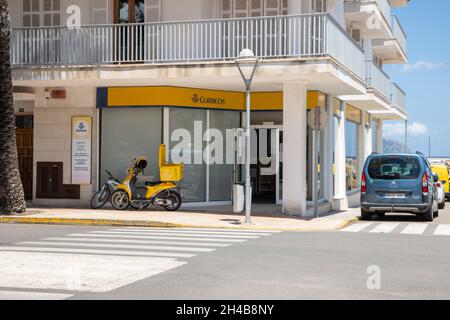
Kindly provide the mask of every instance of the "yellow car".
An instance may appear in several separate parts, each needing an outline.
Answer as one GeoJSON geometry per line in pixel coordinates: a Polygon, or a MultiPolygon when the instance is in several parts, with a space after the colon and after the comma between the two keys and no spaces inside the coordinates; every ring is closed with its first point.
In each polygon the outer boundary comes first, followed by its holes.
{"type": "Polygon", "coordinates": [[[449,200],[450,202],[450,188],[449,173],[449,169],[447,165],[443,164],[432,164],[431,167],[433,172],[437,174],[444,187],[445,196],[448,202],[449,200]]]}

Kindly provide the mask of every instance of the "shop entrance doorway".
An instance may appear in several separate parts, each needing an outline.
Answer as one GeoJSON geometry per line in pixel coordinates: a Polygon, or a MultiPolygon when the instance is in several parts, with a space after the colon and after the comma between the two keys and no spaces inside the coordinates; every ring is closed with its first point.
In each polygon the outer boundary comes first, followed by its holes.
{"type": "Polygon", "coordinates": [[[251,177],[252,185],[253,202],[263,204],[282,204],[283,166],[283,133],[282,126],[270,125],[260,125],[258,126],[252,126],[252,135],[251,139],[252,151],[251,177]]]}

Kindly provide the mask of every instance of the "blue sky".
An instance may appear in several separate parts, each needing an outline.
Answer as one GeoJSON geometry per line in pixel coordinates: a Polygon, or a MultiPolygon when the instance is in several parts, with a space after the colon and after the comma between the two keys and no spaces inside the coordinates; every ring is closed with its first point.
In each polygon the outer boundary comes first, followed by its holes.
{"type": "MultiPolygon", "coordinates": [[[[448,15],[450,11],[450,0],[412,0],[407,8],[394,9],[393,13],[397,15],[407,34],[408,58],[408,65],[389,65],[385,67],[392,80],[399,84],[407,93],[407,105],[409,117],[409,148],[414,151],[421,151],[428,155],[428,137],[431,136],[431,152],[433,156],[450,156],[450,101],[448,97],[450,93],[450,20],[448,15]]],[[[385,138],[392,138],[404,142],[404,124],[388,121],[385,124],[384,134],[385,138]]]]}

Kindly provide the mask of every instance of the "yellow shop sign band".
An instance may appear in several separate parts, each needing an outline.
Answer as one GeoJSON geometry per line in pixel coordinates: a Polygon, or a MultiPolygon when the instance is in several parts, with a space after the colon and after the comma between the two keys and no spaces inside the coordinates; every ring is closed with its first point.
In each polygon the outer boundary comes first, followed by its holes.
{"type": "MultiPolygon", "coordinates": [[[[97,93],[97,108],[127,107],[155,107],[166,106],[196,108],[218,109],[242,111],[245,110],[245,92],[200,89],[166,86],[153,86],[151,87],[120,87],[98,88],[97,93]]],[[[283,110],[283,92],[254,92],[251,96],[251,109],[257,111],[270,111],[283,110]]],[[[315,91],[309,91],[307,98],[307,108],[310,109],[320,106],[325,106],[325,94],[315,91]]]]}

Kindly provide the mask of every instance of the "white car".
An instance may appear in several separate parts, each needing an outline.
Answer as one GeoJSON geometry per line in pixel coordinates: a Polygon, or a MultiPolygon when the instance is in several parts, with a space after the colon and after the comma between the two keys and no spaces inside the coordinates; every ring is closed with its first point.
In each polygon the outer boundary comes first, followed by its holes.
{"type": "Polygon", "coordinates": [[[445,207],[446,201],[444,187],[442,183],[438,181],[438,182],[435,183],[438,193],[438,201],[439,209],[444,209],[445,207]]]}

